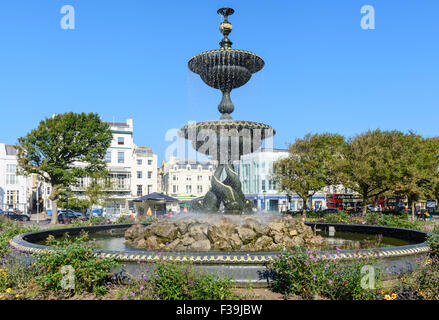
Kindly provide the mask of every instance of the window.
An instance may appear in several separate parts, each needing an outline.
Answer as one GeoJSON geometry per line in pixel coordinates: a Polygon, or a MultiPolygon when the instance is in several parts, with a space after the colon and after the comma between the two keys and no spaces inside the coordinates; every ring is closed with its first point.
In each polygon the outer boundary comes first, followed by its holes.
{"type": "Polygon", "coordinates": [[[142,165],[142,159],[138,159],[137,161],[137,165],[142,165]]]}
{"type": "Polygon", "coordinates": [[[152,171],[148,171],[147,174],[147,178],[150,179],[152,178],[152,171]]]}
{"type": "Polygon", "coordinates": [[[148,185],[148,194],[150,194],[151,193],[152,185],[148,185]]]}
{"type": "Polygon", "coordinates": [[[143,195],[143,190],[141,189],[143,189],[142,185],[137,185],[137,195],[138,197],[142,197],[143,195]]]}
{"type": "Polygon", "coordinates": [[[51,188],[49,187],[47,187],[47,195],[50,195],[51,191],[51,188]]]}
{"type": "Polygon", "coordinates": [[[178,192],[178,186],[174,185],[173,186],[173,191],[174,193],[178,192]]]}
{"type": "Polygon", "coordinates": [[[191,177],[190,176],[186,176],[186,181],[191,181],[191,177]]]}
{"type": "Polygon", "coordinates": [[[124,145],[124,137],[118,137],[118,145],[124,145]]]}
{"type": "Polygon", "coordinates": [[[81,188],[85,187],[84,186],[84,178],[82,177],[78,179],[78,186],[81,188]]]}
{"type": "Polygon", "coordinates": [[[126,187],[126,182],[127,176],[122,174],[118,175],[117,176],[117,188],[120,190],[124,190],[126,187]]]}
{"type": "Polygon", "coordinates": [[[186,193],[191,193],[192,191],[191,185],[186,185],[186,193]]]}
{"type": "Polygon", "coordinates": [[[262,181],[262,190],[265,191],[266,191],[266,185],[265,181],[266,183],[265,179],[263,180],[262,181]]]}
{"type": "Polygon", "coordinates": [[[142,171],[137,171],[137,177],[138,179],[142,179],[142,171]]]}
{"type": "Polygon", "coordinates": [[[178,181],[178,176],[176,175],[171,176],[173,177],[173,181],[178,181]]]}
{"type": "Polygon", "coordinates": [[[8,190],[7,193],[7,204],[10,206],[14,206],[19,203],[19,191],[17,190],[12,190],[14,191],[8,190]]]}
{"type": "Polygon", "coordinates": [[[197,193],[202,193],[203,191],[203,189],[201,185],[198,185],[197,188],[197,193]]]}
{"type": "Polygon", "coordinates": [[[6,178],[6,184],[11,185],[15,184],[17,183],[16,178],[16,165],[14,164],[7,164],[7,168],[6,173],[7,171],[6,178]]]}
{"type": "Polygon", "coordinates": [[[124,152],[118,152],[118,163],[124,163],[124,152]]]}
{"type": "Polygon", "coordinates": [[[111,152],[106,152],[105,158],[105,162],[110,163],[111,161],[111,152]]]}
{"type": "Polygon", "coordinates": [[[198,175],[198,181],[202,181],[203,176],[202,175],[198,175]]]}
{"type": "Polygon", "coordinates": [[[152,165],[152,160],[148,160],[148,165],[152,165]]]}

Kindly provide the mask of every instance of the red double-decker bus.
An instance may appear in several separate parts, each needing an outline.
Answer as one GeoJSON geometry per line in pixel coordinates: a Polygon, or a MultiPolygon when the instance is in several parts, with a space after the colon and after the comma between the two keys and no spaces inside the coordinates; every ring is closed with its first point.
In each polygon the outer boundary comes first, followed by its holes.
{"type": "Polygon", "coordinates": [[[326,204],[328,208],[335,208],[340,210],[349,211],[360,211],[362,208],[362,201],[358,196],[351,194],[327,194],[326,199],[326,204]]]}
{"type": "Polygon", "coordinates": [[[386,197],[379,197],[375,199],[372,199],[372,203],[376,205],[381,210],[408,210],[407,200],[403,198],[398,198],[390,197],[392,198],[386,197]]]}

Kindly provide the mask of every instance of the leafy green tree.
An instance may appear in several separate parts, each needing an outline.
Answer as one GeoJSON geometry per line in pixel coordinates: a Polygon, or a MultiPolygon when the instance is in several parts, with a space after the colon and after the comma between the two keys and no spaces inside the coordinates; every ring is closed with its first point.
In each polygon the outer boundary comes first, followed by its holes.
{"type": "Polygon", "coordinates": [[[108,192],[106,191],[111,184],[106,180],[102,174],[96,174],[90,177],[90,181],[88,185],[85,190],[84,194],[87,200],[89,211],[91,216],[92,209],[93,205],[104,205],[105,200],[108,196],[108,192]]]}
{"type": "Polygon", "coordinates": [[[359,193],[362,197],[363,201],[363,213],[366,213],[368,200],[373,197],[376,197],[394,189],[401,179],[407,167],[407,163],[404,157],[406,138],[404,134],[398,131],[383,131],[379,130],[369,131],[349,139],[348,146],[345,150],[341,180],[344,185],[359,193]]]}
{"type": "Polygon", "coordinates": [[[324,133],[326,134],[308,134],[302,139],[296,139],[295,143],[289,146],[290,157],[282,159],[275,162],[274,167],[274,173],[276,178],[279,182],[280,191],[284,191],[290,193],[295,192],[303,201],[303,214],[305,214],[307,207],[307,201],[319,190],[328,185],[333,184],[338,182],[340,173],[339,172],[343,167],[341,163],[346,145],[344,137],[336,134],[324,133]]]}
{"type": "Polygon", "coordinates": [[[437,187],[438,181],[438,168],[439,142],[435,139],[425,139],[418,135],[411,133],[404,137],[404,143],[403,162],[401,176],[394,189],[397,194],[402,194],[406,196],[412,211],[412,216],[414,219],[414,210],[416,201],[423,199],[435,197],[434,192],[437,187]]]}
{"type": "Polygon", "coordinates": [[[53,186],[50,198],[52,205],[52,224],[57,224],[57,203],[60,192],[68,186],[75,183],[79,177],[85,177],[97,172],[105,172],[106,166],[104,159],[106,151],[111,144],[112,134],[108,124],[104,123],[97,114],[91,113],[87,114],[83,113],[78,114],[72,112],[53,116],[41,121],[38,127],[34,129],[24,137],[19,138],[18,159],[20,170],[26,174],[38,174],[53,186]]]}

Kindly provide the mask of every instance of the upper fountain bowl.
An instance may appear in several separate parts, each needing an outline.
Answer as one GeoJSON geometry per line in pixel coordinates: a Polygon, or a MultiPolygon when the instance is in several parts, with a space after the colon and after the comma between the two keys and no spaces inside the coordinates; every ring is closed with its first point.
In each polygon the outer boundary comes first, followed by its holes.
{"type": "Polygon", "coordinates": [[[214,88],[224,91],[230,91],[233,89],[240,87],[248,82],[253,74],[261,70],[264,66],[264,60],[256,54],[247,51],[231,49],[222,49],[214,50],[201,53],[189,60],[188,65],[189,69],[193,72],[199,74],[203,81],[208,85],[214,88]]]}

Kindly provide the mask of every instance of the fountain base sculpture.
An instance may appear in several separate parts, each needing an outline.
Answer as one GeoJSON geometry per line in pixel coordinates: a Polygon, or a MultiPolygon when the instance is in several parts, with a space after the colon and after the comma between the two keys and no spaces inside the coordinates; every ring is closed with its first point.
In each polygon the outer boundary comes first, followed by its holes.
{"type": "Polygon", "coordinates": [[[224,165],[219,165],[216,170],[212,178],[212,187],[204,197],[203,199],[191,202],[193,211],[211,213],[220,211],[221,202],[224,206],[224,213],[229,214],[251,213],[253,207],[250,201],[246,199],[241,189],[241,183],[237,173],[233,170],[231,165],[228,164],[224,165]],[[221,181],[221,175],[223,171],[225,172],[227,177],[224,181],[221,181]]]}
{"type": "Polygon", "coordinates": [[[310,248],[317,248],[325,243],[323,238],[314,234],[311,228],[307,226],[302,222],[289,216],[282,217],[278,216],[266,216],[256,215],[244,217],[210,215],[199,218],[168,219],[161,222],[146,226],[138,224],[130,227],[125,233],[126,244],[132,247],[152,251],[158,250],[163,251],[228,251],[267,252],[279,251],[285,248],[291,248],[298,245],[304,245],[310,248]]]}

